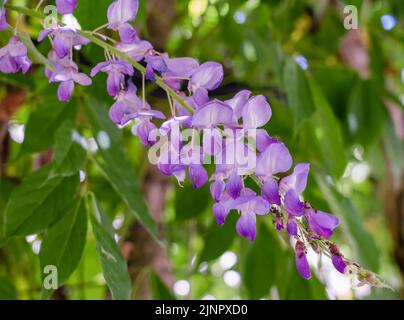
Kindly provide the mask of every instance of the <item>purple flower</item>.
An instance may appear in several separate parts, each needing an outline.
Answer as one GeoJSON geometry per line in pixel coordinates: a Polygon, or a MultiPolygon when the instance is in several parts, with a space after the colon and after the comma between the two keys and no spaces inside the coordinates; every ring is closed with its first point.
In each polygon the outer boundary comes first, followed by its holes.
{"type": "Polygon", "coordinates": [[[154,49],[150,42],[143,40],[136,40],[130,43],[125,43],[123,42],[119,43],[115,46],[116,48],[124,53],[130,58],[136,61],[140,61],[144,59],[146,54],[150,51],[154,49]]]}
{"type": "Polygon", "coordinates": [[[56,0],[56,4],[58,12],[63,15],[69,14],[74,12],[73,11],[77,8],[77,0],[56,0]]]}
{"type": "Polygon", "coordinates": [[[0,71],[4,73],[15,73],[21,70],[25,74],[31,66],[31,62],[27,55],[27,49],[25,45],[20,41],[18,37],[14,36],[10,38],[10,39],[8,44],[4,47],[0,49],[0,71]]]}
{"type": "Polygon", "coordinates": [[[138,0],[116,0],[109,6],[107,14],[108,20],[108,28],[115,30],[118,30],[122,43],[130,43],[138,39],[135,29],[128,23],[136,18],[137,13],[138,9],[138,0]]]}
{"type": "Polygon", "coordinates": [[[153,130],[157,130],[156,126],[149,120],[151,119],[144,119],[141,121],[131,129],[134,135],[138,136],[143,145],[147,147],[150,146],[154,145],[156,142],[156,138],[150,134],[153,130]]]}
{"type": "Polygon", "coordinates": [[[275,174],[285,172],[289,170],[291,166],[293,161],[291,156],[286,146],[282,143],[279,142],[270,144],[259,156],[257,160],[256,173],[257,176],[265,180],[271,177],[275,174]]]}
{"type": "Polygon", "coordinates": [[[49,35],[53,37],[53,48],[59,58],[63,58],[70,55],[72,48],[73,47],[89,43],[89,40],[77,34],[75,30],[71,28],[67,27],[56,27],[42,30],[39,35],[38,40],[40,43],[44,38],[49,35]]]}
{"type": "Polygon", "coordinates": [[[137,90],[135,86],[132,82],[129,82],[127,90],[122,91],[118,94],[116,102],[111,106],[109,113],[110,119],[115,123],[120,125],[124,125],[130,121],[136,118],[146,118],[146,119],[155,117],[158,118],[163,119],[166,117],[161,112],[156,110],[152,110],[150,106],[147,102],[143,102],[136,94],[137,90]]]}
{"type": "Polygon", "coordinates": [[[256,215],[265,215],[269,213],[269,203],[264,199],[260,196],[258,196],[250,189],[246,188],[241,191],[240,196],[236,199],[231,202],[231,208],[241,211],[241,214],[236,226],[236,229],[239,235],[253,241],[256,236],[256,215]]]}
{"type": "Polygon", "coordinates": [[[184,57],[185,58],[169,58],[168,55],[163,55],[164,60],[167,67],[167,70],[162,73],[163,79],[165,83],[175,90],[180,90],[181,86],[181,81],[185,80],[189,80],[191,74],[195,72],[199,65],[198,61],[196,59],[184,57]]]}
{"type": "Polygon", "coordinates": [[[167,67],[165,62],[163,56],[154,53],[153,50],[149,50],[145,57],[146,65],[146,79],[147,79],[154,82],[156,80],[155,73],[156,72],[161,73],[167,71],[167,67]]]}
{"type": "Polygon", "coordinates": [[[219,179],[219,180],[214,181],[210,186],[210,191],[212,198],[216,201],[214,202],[218,202],[221,200],[226,187],[226,185],[224,181],[219,179]]]}
{"type": "Polygon", "coordinates": [[[272,111],[266,99],[263,95],[259,95],[254,97],[250,99],[244,107],[242,111],[243,121],[243,125],[245,129],[255,129],[264,126],[268,122],[272,115],[272,111]]]}
{"type": "Polygon", "coordinates": [[[337,271],[344,274],[346,270],[347,265],[342,254],[341,254],[339,249],[337,245],[336,244],[332,244],[329,246],[331,254],[331,259],[333,264],[337,271]]]}
{"type": "Polygon", "coordinates": [[[59,101],[64,102],[69,101],[72,95],[74,89],[75,83],[77,83],[83,86],[87,86],[91,85],[92,81],[90,77],[83,73],[79,73],[76,63],[71,62],[70,66],[66,66],[62,69],[58,70],[50,76],[50,82],[60,82],[58,90],[58,97],[59,101]]]}
{"type": "Polygon", "coordinates": [[[277,205],[281,205],[281,198],[279,193],[279,189],[277,181],[273,178],[269,177],[265,182],[261,190],[262,194],[261,194],[264,199],[266,199],[272,206],[272,204],[277,205]]]}
{"type": "Polygon", "coordinates": [[[233,110],[234,118],[234,122],[237,123],[239,118],[243,117],[243,109],[247,103],[250,97],[251,93],[251,91],[247,90],[243,90],[239,92],[231,99],[224,102],[229,105],[233,110]]]}
{"type": "Polygon", "coordinates": [[[307,183],[307,179],[309,171],[310,164],[306,163],[301,163],[296,165],[292,174],[286,177],[282,178],[279,185],[280,189],[284,194],[284,206],[286,210],[290,215],[297,216],[302,216],[304,213],[304,203],[300,199],[300,194],[305,190],[307,183]]]}
{"type": "Polygon", "coordinates": [[[193,117],[192,125],[195,127],[203,128],[211,128],[217,125],[222,124],[231,124],[233,121],[233,111],[230,106],[221,101],[217,100],[214,100],[209,102],[202,107],[198,109],[195,113],[193,117]]]}
{"type": "Polygon", "coordinates": [[[222,65],[216,62],[206,62],[201,65],[192,73],[188,87],[191,92],[194,92],[197,88],[202,87],[209,91],[216,89],[220,84],[223,80],[223,76],[224,74],[222,65]]]}
{"type": "Polygon", "coordinates": [[[107,90],[109,95],[114,97],[120,92],[120,88],[125,84],[125,75],[133,76],[134,72],[133,66],[128,63],[124,61],[108,61],[97,64],[97,66],[93,68],[91,72],[91,76],[94,77],[99,71],[108,73],[107,84],[107,90]]]}
{"type": "MultiPolygon", "coordinates": [[[[0,12],[0,30],[4,30],[8,28],[8,24],[6,18],[6,9],[2,6],[1,5],[0,12]]],[[[3,5],[7,3],[7,0],[3,0],[3,5]]]]}
{"type": "Polygon", "coordinates": [[[200,164],[191,164],[188,169],[190,181],[194,188],[200,188],[206,183],[208,179],[208,175],[206,169],[200,164]]]}
{"type": "Polygon", "coordinates": [[[305,217],[309,225],[310,229],[320,236],[325,238],[329,238],[333,235],[333,230],[338,226],[340,222],[338,218],[330,214],[310,208],[311,209],[305,210],[305,217]]]}
{"type": "Polygon", "coordinates": [[[243,187],[243,181],[241,177],[235,172],[232,172],[226,182],[226,190],[229,195],[234,199],[235,199],[239,197],[243,187]]]}
{"type": "Polygon", "coordinates": [[[297,241],[296,244],[295,248],[296,256],[296,266],[298,271],[301,276],[307,280],[311,279],[311,273],[309,265],[307,260],[306,253],[306,249],[304,243],[300,241],[297,241]]]}

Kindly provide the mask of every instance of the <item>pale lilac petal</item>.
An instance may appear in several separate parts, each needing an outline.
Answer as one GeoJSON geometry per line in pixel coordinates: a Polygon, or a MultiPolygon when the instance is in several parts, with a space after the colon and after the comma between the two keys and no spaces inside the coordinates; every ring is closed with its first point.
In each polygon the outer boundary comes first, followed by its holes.
{"type": "Polygon", "coordinates": [[[124,43],[120,43],[116,45],[116,48],[123,52],[127,55],[132,59],[136,61],[140,61],[145,58],[144,57],[147,51],[148,51],[154,48],[153,47],[150,42],[149,42],[145,40],[141,40],[128,44],[124,43]]]}
{"type": "Polygon", "coordinates": [[[58,92],[57,93],[59,101],[64,102],[65,102],[69,101],[72,95],[74,88],[74,81],[70,80],[69,81],[61,82],[58,88],[58,92]]]}
{"type": "Polygon", "coordinates": [[[136,17],[138,9],[138,0],[117,0],[110,5],[108,9],[107,16],[108,18],[109,28],[113,29],[117,29],[123,24],[130,21],[134,20],[136,17]]]}
{"type": "Polygon", "coordinates": [[[217,224],[222,225],[224,224],[227,216],[228,216],[229,212],[230,211],[228,207],[222,203],[218,202],[220,203],[215,203],[213,206],[213,212],[216,219],[217,224]]]}
{"type": "Polygon", "coordinates": [[[252,209],[255,214],[260,215],[265,215],[269,213],[270,207],[269,203],[262,197],[261,196],[257,196],[253,201],[252,199],[252,209]]]}
{"type": "Polygon", "coordinates": [[[73,80],[77,83],[83,86],[87,86],[91,85],[92,81],[90,77],[83,73],[75,73],[73,76],[73,80]]]}
{"type": "Polygon", "coordinates": [[[216,89],[220,84],[223,80],[223,76],[224,74],[222,65],[216,62],[205,62],[196,69],[196,71],[192,74],[190,83],[189,84],[189,88],[193,93],[197,88],[202,87],[210,91],[216,89]]]}
{"type": "Polygon", "coordinates": [[[149,121],[141,121],[136,127],[136,134],[139,138],[143,145],[147,147],[150,146],[154,145],[156,143],[155,139],[151,139],[150,133],[158,128],[151,122],[149,121]]]}
{"type": "Polygon", "coordinates": [[[291,189],[285,194],[284,199],[284,207],[287,212],[291,215],[296,216],[302,216],[304,213],[304,203],[300,201],[299,196],[295,190],[291,189]]]}
{"type": "Polygon", "coordinates": [[[38,39],[39,42],[44,41],[42,40],[53,32],[53,29],[44,29],[42,30],[41,30],[39,34],[38,39]]]}
{"type": "Polygon", "coordinates": [[[194,93],[192,97],[194,101],[198,107],[201,106],[206,105],[209,101],[208,91],[204,88],[200,87],[194,93]]]}
{"type": "Polygon", "coordinates": [[[244,237],[251,241],[255,240],[256,236],[256,216],[254,213],[250,212],[244,212],[246,213],[242,213],[237,222],[236,228],[237,232],[240,236],[244,237]]]}
{"type": "Polygon", "coordinates": [[[73,13],[73,12],[77,7],[77,0],[56,0],[56,4],[58,12],[62,15],[73,13]]]}
{"type": "Polygon", "coordinates": [[[263,153],[260,154],[257,161],[256,174],[257,176],[268,177],[278,173],[285,172],[289,170],[291,166],[293,161],[289,151],[283,143],[273,143],[268,146],[263,153]]]}
{"type": "Polygon", "coordinates": [[[139,117],[140,116],[151,117],[160,119],[164,119],[166,118],[164,114],[160,111],[156,110],[142,110],[138,112],[139,117]]]}
{"type": "Polygon", "coordinates": [[[234,199],[235,199],[240,196],[240,193],[243,187],[243,181],[241,177],[235,173],[232,173],[226,182],[226,190],[229,195],[234,199]]]}
{"type": "Polygon", "coordinates": [[[301,241],[297,241],[295,248],[296,254],[296,266],[299,273],[304,279],[309,280],[311,277],[311,273],[309,265],[307,259],[304,245],[301,241]]]}
{"type": "Polygon", "coordinates": [[[189,175],[191,183],[192,184],[194,188],[200,188],[207,182],[208,178],[207,172],[205,168],[201,165],[190,165],[189,168],[189,175]]]}
{"type": "Polygon", "coordinates": [[[131,112],[131,111],[125,103],[121,102],[118,101],[112,105],[109,111],[109,116],[112,121],[117,124],[123,125],[123,119],[126,113],[127,114],[131,112]]]}
{"type": "Polygon", "coordinates": [[[292,174],[286,177],[282,178],[280,184],[280,188],[282,192],[286,192],[290,189],[294,189],[297,193],[301,194],[305,189],[307,184],[307,179],[310,167],[310,163],[300,163],[296,165],[292,174]]]}
{"type": "Polygon", "coordinates": [[[279,205],[281,205],[281,200],[279,192],[279,189],[277,181],[273,178],[269,177],[265,182],[262,188],[262,197],[267,200],[270,204],[279,205]]]}
{"type": "Polygon", "coordinates": [[[0,71],[3,73],[9,74],[10,73],[16,73],[18,70],[18,65],[14,58],[13,58],[9,56],[5,56],[5,57],[0,58],[0,71]]]}
{"type": "Polygon", "coordinates": [[[243,109],[242,115],[243,117],[243,124],[244,128],[249,129],[253,129],[258,128],[264,126],[268,122],[272,115],[272,111],[267,100],[263,95],[259,95],[254,97],[250,99],[243,109]]]}
{"type": "Polygon", "coordinates": [[[170,58],[166,57],[165,62],[169,71],[174,75],[180,77],[188,78],[199,67],[199,63],[196,59],[184,57],[185,58],[170,58]]]}
{"type": "Polygon", "coordinates": [[[334,266],[336,270],[343,274],[345,273],[347,265],[346,264],[342,256],[337,254],[332,254],[332,255],[331,259],[334,266]]]}
{"type": "Polygon", "coordinates": [[[233,110],[229,106],[219,100],[215,100],[210,102],[196,111],[194,115],[192,125],[196,127],[201,127],[210,128],[215,126],[219,124],[227,124],[232,123],[233,114],[233,110]]]}
{"type": "Polygon", "coordinates": [[[221,199],[226,186],[226,185],[223,180],[217,180],[211,184],[210,187],[210,193],[215,202],[219,202],[221,199]]]}
{"type": "Polygon", "coordinates": [[[136,31],[130,24],[126,23],[125,23],[120,26],[118,31],[119,33],[120,38],[123,43],[131,43],[136,40],[138,40],[137,32],[136,31]]]}
{"type": "Polygon", "coordinates": [[[264,152],[266,148],[270,145],[274,143],[278,143],[279,141],[278,139],[271,137],[265,129],[257,129],[256,132],[256,147],[259,152],[264,152]]]}
{"type": "Polygon", "coordinates": [[[338,218],[330,214],[321,211],[317,211],[313,209],[308,210],[304,213],[309,224],[310,229],[319,235],[325,238],[331,237],[334,229],[338,226],[340,222],[338,218]]]}
{"type": "Polygon", "coordinates": [[[121,84],[124,83],[125,78],[123,74],[118,72],[110,72],[107,79],[107,91],[110,96],[114,97],[119,93],[121,88],[121,84]]]}
{"type": "Polygon", "coordinates": [[[247,90],[243,90],[239,92],[231,99],[226,101],[225,101],[233,110],[235,118],[238,119],[242,116],[242,112],[244,107],[247,103],[250,97],[251,93],[251,91],[247,90]]]}

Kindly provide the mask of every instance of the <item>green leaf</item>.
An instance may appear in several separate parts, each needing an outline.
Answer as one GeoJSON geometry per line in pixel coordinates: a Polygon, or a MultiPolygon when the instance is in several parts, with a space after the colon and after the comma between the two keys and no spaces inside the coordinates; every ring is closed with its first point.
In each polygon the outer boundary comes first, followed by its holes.
{"type": "Polygon", "coordinates": [[[22,184],[14,189],[7,205],[6,212],[5,230],[7,236],[34,234],[45,229],[59,220],[65,213],[75,194],[79,181],[78,175],[65,178],[64,177],[56,176],[49,178],[49,168],[45,167],[40,170],[33,173],[23,180],[22,184]]]}
{"type": "Polygon", "coordinates": [[[359,80],[351,92],[348,104],[347,124],[350,134],[350,141],[359,143],[366,147],[375,142],[380,133],[383,126],[386,112],[382,102],[377,93],[379,91],[376,84],[370,81],[359,80]]]}
{"type": "Polygon", "coordinates": [[[285,259],[284,254],[279,245],[279,241],[269,229],[266,225],[262,224],[257,233],[257,238],[248,252],[246,260],[244,279],[247,290],[251,299],[259,299],[269,294],[270,288],[277,284],[277,280],[284,271],[284,263],[285,259]]]}
{"type": "Polygon", "coordinates": [[[236,235],[236,231],[235,227],[238,216],[237,212],[232,211],[226,219],[226,223],[222,226],[218,225],[214,218],[207,230],[206,233],[204,246],[199,258],[199,263],[204,261],[208,262],[213,260],[217,258],[227,250],[232,244],[236,235]]]}
{"type": "Polygon", "coordinates": [[[0,277],[0,300],[16,300],[17,298],[17,293],[15,288],[13,284],[7,279],[3,277],[0,277]]]}
{"type": "Polygon", "coordinates": [[[338,120],[333,113],[332,109],[325,97],[313,79],[310,83],[313,100],[316,110],[314,117],[310,121],[310,127],[316,140],[307,142],[311,145],[314,141],[317,145],[319,154],[321,154],[323,164],[322,166],[332,175],[337,178],[341,176],[345,169],[347,162],[345,155],[345,150],[340,125],[338,120]]]}
{"type": "Polygon", "coordinates": [[[140,189],[139,181],[134,172],[133,167],[128,160],[122,148],[122,135],[118,128],[112,122],[108,117],[105,104],[101,103],[93,98],[90,97],[86,100],[85,107],[90,126],[99,147],[99,151],[101,158],[98,163],[104,175],[131,210],[134,215],[153,236],[156,236],[156,225],[149,213],[140,189]]]}
{"type": "Polygon", "coordinates": [[[65,121],[57,131],[55,136],[54,159],[55,164],[54,173],[64,176],[69,176],[77,173],[82,167],[84,163],[86,156],[86,152],[80,144],[79,138],[80,138],[79,134],[75,129],[73,121],[67,120],[69,121],[65,121]]]}
{"type": "Polygon", "coordinates": [[[290,58],[286,63],[284,70],[284,87],[286,91],[288,99],[288,103],[292,111],[293,116],[294,120],[294,129],[296,133],[299,129],[301,124],[308,118],[312,115],[315,110],[308,80],[306,73],[300,68],[294,60],[290,58]]]}
{"type": "Polygon", "coordinates": [[[65,104],[59,103],[55,97],[47,97],[36,110],[32,112],[27,123],[25,133],[25,138],[20,153],[26,155],[24,154],[32,153],[44,150],[52,146],[53,145],[55,133],[58,129],[61,123],[67,119],[73,119],[75,112],[75,106],[71,103],[65,104]]]}
{"type": "MultiPolygon", "coordinates": [[[[49,265],[56,266],[58,273],[58,284],[59,288],[65,282],[78,266],[81,259],[86,241],[87,227],[87,215],[85,202],[81,199],[78,199],[71,207],[70,211],[56,224],[48,231],[43,239],[39,256],[41,273],[43,272],[45,267],[49,265]]],[[[49,290],[43,289],[43,298],[47,298],[51,294],[53,290],[49,290]]],[[[46,278],[46,274],[42,274],[42,279],[46,278]]]]}
{"type": "Polygon", "coordinates": [[[379,251],[371,234],[364,228],[362,219],[350,200],[344,197],[335,190],[335,188],[330,188],[325,179],[321,174],[315,172],[315,178],[318,185],[334,214],[338,215],[343,220],[341,223],[342,230],[348,235],[348,239],[353,252],[358,257],[360,262],[364,267],[373,271],[373,272],[377,272],[379,268],[379,258],[380,256],[379,251]]]}
{"type": "Polygon", "coordinates": [[[202,188],[198,189],[194,189],[190,184],[187,184],[181,188],[177,188],[175,195],[175,205],[176,221],[182,221],[194,218],[203,213],[209,206],[210,202],[208,201],[209,197],[209,187],[207,183],[202,188]],[[201,201],[201,199],[206,199],[205,201],[201,201]]]}
{"type": "Polygon", "coordinates": [[[12,191],[14,189],[14,185],[12,184],[8,181],[0,177],[0,245],[1,247],[1,243],[4,239],[5,227],[5,211],[7,204],[8,201],[12,191]]]}
{"type": "Polygon", "coordinates": [[[77,8],[74,13],[75,16],[80,23],[83,29],[88,30],[94,29],[98,27],[107,23],[107,10],[112,1],[98,1],[96,5],[94,5],[94,0],[81,0],[79,3],[77,8]]]}
{"type": "Polygon", "coordinates": [[[150,281],[151,283],[152,295],[154,300],[176,300],[175,296],[174,296],[166,286],[155,272],[151,272],[151,277],[150,281]]]}
{"type": "Polygon", "coordinates": [[[90,217],[91,222],[96,241],[96,246],[103,272],[103,275],[114,299],[119,300],[128,300],[131,296],[131,282],[126,262],[113,236],[110,223],[107,216],[101,209],[94,196],[88,197],[88,203],[91,209],[92,213],[90,217]]]}

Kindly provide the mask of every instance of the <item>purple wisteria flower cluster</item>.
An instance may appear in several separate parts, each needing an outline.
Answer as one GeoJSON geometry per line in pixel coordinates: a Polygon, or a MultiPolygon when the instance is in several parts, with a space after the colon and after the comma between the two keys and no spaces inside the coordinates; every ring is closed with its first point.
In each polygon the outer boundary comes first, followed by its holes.
{"type": "MultiPolygon", "coordinates": [[[[109,112],[110,119],[119,126],[133,124],[132,131],[144,145],[154,148],[159,144],[159,153],[156,164],[163,174],[175,176],[181,184],[186,179],[187,173],[192,185],[197,189],[210,182],[210,192],[214,201],[213,212],[218,225],[223,225],[232,209],[239,213],[236,231],[242,237],[252,240],[256,238],[256,216],[270,215],[274,219],[276,231],[284,230],[295,241],[296,267],[303,278],[310,279],[311,273],[306,254],[309,246],[317,252],[324,251],[329,255],[335,268],[342,273],[346,272],[349,262],[341,253],[336,244],[328,240],[340,222],[338,218],[330,214],[316,209],[303,200],[302,194],[306,188],[310,163],[297,163],[291,172],[293,160],[288,148],[278,139],[270,136],[264,128],[273,114],[265,95],[254,96],[249,90],[242,90],[230,99],[223,101],[209,98],[209,93],[219,87],[223,80],[224,74],[222,65],[216,62],[199,63],[195,58],[172,58],[155,50],[150,42],[140,39],[131,22],[137,17],[138,0],[116,0],[110,5],[107,13],[108,23],[105,27],[118,32],[119,41],[113,43],[115,49],[126,55],[126,59],[106,49],[107,61],[101,62],[91,70],[91,77],[95,77],[99,72],[107,73],[107,92],[114,100],[109,112]],[[171,113],[168,118],[161,112],[152,108],[145,98],[144,92],[140,96],[131,78],[140,71],[144,80],[154,81],[161,80],[167,92],[171,113]],[[206,159],[212,159],[216,166],[215,171],[210,177],[205,167],[206,159]],[[192,130],[191,140],[188,144],[183,136],[184,130],[192,130]],[[257,188],[246,187],[246,180],[255,181],[257,188]],[[202,144],[197,142],[196,135],[202,135],[202,144]],[[254,138],[253,146],[249,138],[252,131],[254,138]],[[158,139],[167,141],[160,145],[158,139]],[[143,69],[135,68],[139,64],[143,69]],[[254,165],[250,166],[250,157],[254,165]]],[[[50,82],[59,82],[58,97],[60,101],[70,101],[75,85],[89,86],[92,82],[90,77],[80,72],[73,60],[74,47],[86,45],[91,41],[76,30],[60,23],[40,32],[38,42],[50,37],[53,49],[47,54],[53,68],[47,68],[45,73],[50,82]]],[[[0,49],[0,68],[3,73],[27,72],[31,64],[27,54],[27,47],[14,35],[8,45],[0,49]]],[[[55,0],[60,15],[73,13],[78,5],[77,0],[55,0]]],[[[5,9],[0,10],[0,28],[7,26],[5,9]]]]}

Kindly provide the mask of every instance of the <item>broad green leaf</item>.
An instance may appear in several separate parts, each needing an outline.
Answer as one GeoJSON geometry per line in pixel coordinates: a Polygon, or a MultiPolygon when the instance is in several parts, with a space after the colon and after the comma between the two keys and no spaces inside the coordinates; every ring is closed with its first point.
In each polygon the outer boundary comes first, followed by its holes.
{"type": "Polygon", "coordinates": [[[347,124],[350,134],[350,141],[359,143],[366,147],[375,142],[382,129],[386,112],[382,102],[380,98],[377,94],[378,90],[376,83],[369,81],[359,80],[351,92],[348,104],[347,124]]]}
{"type": "Polygon", "coordinates": [[[174,296],[162,281],[158,275],[154,272],[151,272],[151,279],[150,279],[153,298],[155,300],[176,300],[174,296]]]}
{"type": "Polygon", "coordinates": [[[82,28],[86,30],[91,30],[96,28],[107,23],[107,10],[112,1],[98,1],[95,6],[94,0],[82,0],[78,2],[78,6],[74,13],[74,15],[80,23],[82,28]]]}
{"type": "Polygon", "coordinates": [[[371,234],[364,228],[362,219],[350,200],[344,197],[335,190],[335,188],[330,188],[325,179],[321,174],[315,172],[315,178],[318,185],[334,214],[338,215],[342,219],[341,226],[343,231],[348,235],[348,239],[353,252],[359,258],[359,262],[366,268],[372,270],[373,272],[377,272],[379,268],[379,251],[371,234]]]}
{"type": "Polygon", "coordinates": [[[85,107],[90,126],[99,147],[100,159],[98,163],[103,173],[107,179],[131,210],[135,216],[152,235],[156,236],[156,225],[149,213],[140,189],[139,181],[135,174],[133,167],[128,160],[122,148],[122,135],[118,128],[108,118],[106,106],[95,99],[90,97],[86,100],[85,107]]]}
{"type": "Polygon", "coordinates": [[[84,163],[86,156],[86,152],[80,143],[80,137],[79,133],[75,129],[73,121],[67,120],[69,121],[64,122],[61,126],[57,131],[55,136],[54,159],[55,164],[54,173],[65,176],[76,174],[82,167],[84,163]]]}
{"type": "Polygon", "coordinates": [[[284,70],[284,86],[287,94],[289,107],[291,108],[294,120],[294,129],[296,133],[299,129],[301,124],[312,115],[315,110],[313,100],[311,93],[310,87],[306,73],[301,69],[293,59],[289,59],[286,63],[284,70]]]}
{"type": "Polygon", "coordinates": [[[17,294],[16,290],[14,286],[9,280],[4,277],[0,277],[0,300],[16,300],[17,298],[17,294]]]}
{"type": "MultiPolygon", "coordinates": [[[[81,199],[77,199],[67,214],[47,232],[43,239],[39,256],[41,273],[44,272],[44,267],[51,265],[56,267],[58,272],[58,284],[59,288],[65,282],[78,266],[83,253],[86,241],[87,227],[87,220],[86,203],[81,199]]],[[[47,298],[51,294],[53,290],[49,290],[43,289],[43,298],[47,298]]],[[[42,274],[42,279],[46,278],[46,274],[42,274]]]]}
{"type": "Polygon", "coordinates": [[[103,272],[103,275],[114,299],[119,300],[128,300],[131,296],[131,282],[126,262],[111,232],[111,225],[106,215],[101,209],[94,196],[88,197],[88,202],[91,212],[90,218],[92,227],[96,241],[96,246],[103,272]]]}
{"type": "Polygon", "coordinates": [[[49,179],[49,168],[45,167],[40,170],[33,173],[23,180],[22,184],[15,188],[11,195],[7,205],[5,226],[6,236],[34,234],[45,229],[59,220],[66,212],[75,194],[79,181],[78,175],[64,178],[65,177],[55,176],[49,179]]]}
{"type": "Polygon", "coordinates": [[[313,79],[310,83],[313,100],[316,109],[315,114],[310,121],[311,129],[314,133],[315,141],[311,141],[311,143],[316,143],[318,147],[318,151],[322,158],[323,167],[335,177],[340,177],[343,173],[345,169],[347,161],[345,156],[345,152],[341,129],[339,122],[333,113],[332,109],[323,94],[319,89],[313,79]]]}
{"type": "Polygon", "coordinates": [[[206,232],[204,246],[199,258],[199,263],[204,261],[208,262],[213,260],[217,258],[227,250],[232,244],[236,235],[236,231],[235,227],[238,217],[238,213],[232,212],[227,216],[226,222],[223,226],[219,226],[213,218],[212,221],[206,232]]]}
{"type": "Polygon", "coordinates": [[[8,200],[14,187],[14,185],[2,178],[0,178],[0,247],[4,236],[5,228],[5,211],[8,200]]]}
{"type": "Polygon", "coordinates": [[[46,97],[34,112],[32,112],[26,125],[25,134],[25,138],[20,153],[23,154],[38,152],[47,149],[53,145],[55,133],[59,128],[61,123],[67,119],[72,119],[75,113],[75,107],[73,103],[64,104],[57,101],[56,97],[46,97]]]}
{"type": "Polygon", "coordinates": [[[285,260],[283,251],[279,245],[279,241],[268,228],[265,224],[262,223],[257,233],[257,237],[247,255],[244,276],[245,285],[249,294],[249,297],[253,299],[259,299],[269,294],[270,288],[277,284],[277,280],[284,271],[284,264],[285,260]]]}
{"type": "Polygon", "coordinates": [[[176,220],[181,221],[191,219],[196,217],[204,212],[208,207],[210,203],[208,200],[209,198],[209,187],[206,183],[202,188],[198,189],[194,189],[190,184],[187,184],[181,188],[177,188],[175,195],[175,204],[176,220]],[[202,202],[201,199],[206,199],[202,202]]]}

